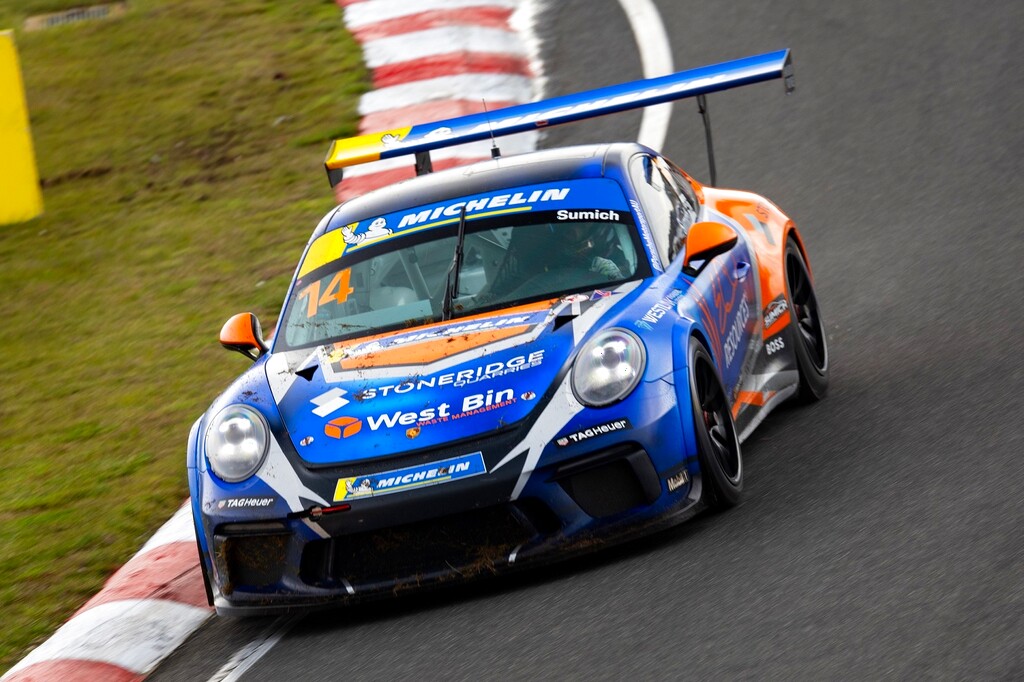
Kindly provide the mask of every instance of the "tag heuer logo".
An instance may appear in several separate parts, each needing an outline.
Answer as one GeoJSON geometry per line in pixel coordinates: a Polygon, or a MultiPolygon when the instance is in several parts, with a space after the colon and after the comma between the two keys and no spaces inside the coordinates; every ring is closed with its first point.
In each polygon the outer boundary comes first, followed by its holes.
{"type": "Polygon", "coordinates": [[[579,443],[594,437],[623,430],[631,429],[632,426],[628,419],[624,418],[598,425],[568,434],[555,440],[556,445],[564,447],[571,443],[579,443]]]}

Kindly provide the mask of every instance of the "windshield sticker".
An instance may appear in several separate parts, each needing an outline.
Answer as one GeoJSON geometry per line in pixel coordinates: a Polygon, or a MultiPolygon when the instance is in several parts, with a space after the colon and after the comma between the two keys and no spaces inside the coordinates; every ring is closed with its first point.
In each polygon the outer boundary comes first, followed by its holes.
{"type": "Polygon", "coordinates": [[[334,496],[334,502],[357,498],[377,496],[446,483],[487,473],[481,451],[467,455],[405,468],[361,476],[338,479],[334,496]]]}
{"type": "Polygon", "coordinates": [[[591,213],[615,213],[609,209],[628,210],[621,190],[614,180],[594,178],[505,189],[407,209],[351,223],[321,235],[310,245],[298,273],[299,278],[316,269],[342,258],[345,254],[391,238],[441,226],[457,224],[464,209],[467,221],[507,214],[540,210],[581,209],[591,213]]]}
{"type": "Polygon", "coordinates": [[[339,304],[347,302],[348,296],[355,290],[349,286],[352,269],[346,268],[335,273],[325,289],[321,294],[321,280],[316,280],[298,292],[299,301],[305,299],[307,304],[306,313],[307,319],[316,316],[320,307],[332,303],[339,304]]]}
{"type": "Polygon", "coordinates": [[[358,223],[353,223],[340,228],[344,242],[349,245],[353,246],[380,239],[389,236],[393,233],[391,229],[387,228],[387,222],[385,218],[381,217],[372,221],[366,231],[360,234],[354,234],[354,230],[358,227],[358,223]]]}
{"type": "Polygon", "coordinates": [[[562,210],[556,212],[556,220],[563,221],[569,220],[574,221],[608,221],[621,222],[621,217],[619,213],[615,211],[596,210],[580,211],[562,210]]]}
{"type": "Polygon", "coordinates": [[[455,202],[450,204],[437,206],[432,209],[426,209],[413,213],[406,213],[400,220],[398,228],[417,225],[436,220],[442,216],[457,218],[465,207],[467,219],[471,216],[475,218],[479,216],[480,212],[497,208],[522,206],[524,210],[531,210],[534,204],[554,201],[563,202],[569,193],[570,188],[560,187],[542,191],[538,189],[527,195],[522,192],[500,194],[473,200],[455,202]]]}
{"type": "Polygon", "coordinates": [[[653,268],[659,272],[664,272],[659,253],[655,247],[650,229],[644,213],[639,203],[635,200],[629,200],[635,214],[638,219],[641,235],[645,245],[651,257],[653,268]]]}

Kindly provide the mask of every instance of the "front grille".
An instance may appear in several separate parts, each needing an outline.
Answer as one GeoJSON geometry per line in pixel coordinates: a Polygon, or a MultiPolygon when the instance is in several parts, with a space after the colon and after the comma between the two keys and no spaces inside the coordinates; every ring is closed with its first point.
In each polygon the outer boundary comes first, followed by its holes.
{"type": "Polygon", "coordinates": [[[468,577],[493,570],[504,562],[512,550],[540,532],[538,525],[550,526],[552,513],[547,509],[547,517],[531,509],[529,516],[514,504],[504,504],[413,523],[307,543],[303,553],[300,571],[300,578],[308,584],[319,587],[335,588],[347,582],[352,585],[407,579],[430,574],[451,573],[468,577]],[[535,514],[538,519],[536,526],[532,519],[535,514]]]}

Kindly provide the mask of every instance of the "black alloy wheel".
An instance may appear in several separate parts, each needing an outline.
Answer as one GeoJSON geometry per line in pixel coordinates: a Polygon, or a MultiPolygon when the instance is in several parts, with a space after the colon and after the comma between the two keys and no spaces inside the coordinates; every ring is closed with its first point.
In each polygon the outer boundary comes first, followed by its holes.
{"type": "Polygon", "coordinates": [[[690,387],[702,480],[701,497],[706,506],[713,510],[722,510],[735,506],[740,500],[743,483],[743,469],[739,443],[729,403],[709,352],[697,338],[691,338],[689,351],[690,387]]]}
{"type": "Polygon", "coordinates": [[[811,278],[802,255],[794,240],[790,237],[787,241],[785,256],[787,294],[792,320],[790,326],[800,377],[800,398],[808,402],[822,399],[827,392],[829,377],[829,360],[826,336],[818,302],[811,278]]]}

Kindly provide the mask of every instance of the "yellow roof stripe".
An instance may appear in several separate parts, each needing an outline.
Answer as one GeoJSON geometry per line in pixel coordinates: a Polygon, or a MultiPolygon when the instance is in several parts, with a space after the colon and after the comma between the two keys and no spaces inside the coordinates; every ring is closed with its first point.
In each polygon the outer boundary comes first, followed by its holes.
{"type": "MultiPolygon", "coordinates": [[[[378,243],[381,239],[375,239],[369,242],[350,246],[345,243],[340,229],[335,229],[318,237],[310,247],[298,273],[299,279],[311,271],[336,260],[342,256],[346,250],[356,250],[364,246],[378,243]]],[[[423,230],[459,222],[459,217],[444,219],[420,225],[397,232],[387,237],[402,236],[423,230]]],[[[472,214],[467,220],[474,220],[499,215],[532,211],[532,206],[524,206],[472,214]]],[[[354,223],[348,226],[354,230],[358,224],[354,223]]]]}
{"type": "Polygon", "coordinates": [[[310,247],[298,273],[298,277],[302,277],[309,272],[319,267],[335,260],[341,256],[346,246],[341,230],[333,230],[316,239],[310,247]]]}

